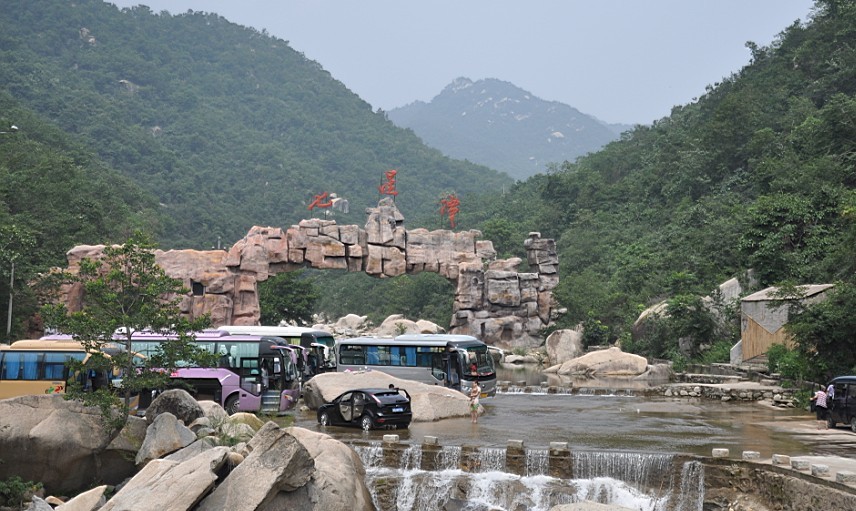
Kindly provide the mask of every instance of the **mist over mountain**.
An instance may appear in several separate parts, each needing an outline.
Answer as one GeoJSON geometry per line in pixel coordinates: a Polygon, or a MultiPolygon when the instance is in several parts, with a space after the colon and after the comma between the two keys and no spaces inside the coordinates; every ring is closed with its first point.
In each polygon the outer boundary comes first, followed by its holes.
{"type": "Polygon", "coordinates": [[[627,125],[609,125],[568,105],[553,101],[545,101],[510,83],[496,79],[484,79],[476,81],[461,77],[456,79],[428,103],[419,101],[388,111],[387,115],[396,125],[412,129],[427,145],[437,148],[450,157],[464,159],[503,171],[517,179],[523,179],[547,170],[549,164],[575,160],[580,156],[596,151],[610,142],[618,139],[621,132],[631,128],[627,125]]]}

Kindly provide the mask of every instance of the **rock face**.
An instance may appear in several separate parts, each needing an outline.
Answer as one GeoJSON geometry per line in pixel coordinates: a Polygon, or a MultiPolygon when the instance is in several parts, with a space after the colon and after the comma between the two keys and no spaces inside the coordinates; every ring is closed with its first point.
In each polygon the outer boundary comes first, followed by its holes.
{"type": "Polygon", "coordinates": [[[561,364],[558,368],[554,367],[549,369],[550,372],[556,372],[561,375],[614,376],[637,376],[645,373],[648,365],[646,359],[638,355],[622,352],[618,347],[612,347],[605,350],[595,351],[561,364]]]}
{"type": "MultiPolygon", "coordinates": [[[[183,434],[192,431],[168,411],[159,414],[147,429],[145,420],[132,417],[123,434],[110,442],[112,435],[103,432],[99,409],[85,407],[56,395],[15,397],[0,402],[0,480],[15,475],[23,479],[43,482],[46,490],[53,493],[73,494],[93,486],[98,479],[122,487],[105,503],[105,485],[81,494],[63,504],[61,499],[48,498],[58,509],[70,511],[158,511],[223,510],[248,511],[288,509],[323,510],[374,510],[361,461],[352,449],[327,435],[294,428],[282,429],[273,422],[264,423],[250,414],[227,416],[217,403],[207,402],[204,407],[207,415],[195,419],[192,426],[198,433],[183,434]],[[135,453],[144,463],[139,470],[121,474],[119,479],[99,467],[100,454],[106,446],[123,443],[132,461],[135,453]],[[230,431],[232,427],[247,428],[247,441],[235,443],[230,431]],[[143,444],[138,453],[133,444],[143,444]]],[[[34,496],[29,509],[52,509],[46,502],[34,496]]]]}
{"type": "Polygon", "coordinates": [[[410,380],[403,380],[379,371],[370,371],[363,373],[322,373],[309,380],[304,387],[304,401],[310,409],[317,409],[321,404],[331,401],[347,390],[359,388],[387,388],[390,384],[406,390],[411,397],[412,422],[433,421],[451,417],[469,417],[468,399],[463,393],[440,386],[428,385],[410,380]]]}
{"type": "Polygon", "coordinates": [[[315,470],[307,484],[294,491],[278,493],[269,503],[258,508],[258,511],[277,511],[285,509],[352,510],[365,510],[374,509],[371,496],[365,484],[365,474],[363,465],[355,451],[343,443],[325,434],[315,432],[305,429],[292,427],[285,430],[294,437],[307,449],[315,464],[315,470]]]}
{"type": "MultiPolygon", "coordinates": [[[[354,225],[337,225],[334,220],[306,219],[287,229],[255,226],[228,251],[169,250],[155,252],[157,263],[172,277],[180,279],[191,292],[182,299],[181,311],[191,318],[210,314],[213,325],[257,325],[260,317],[258,283],[277,273],[308,267],[320,269],[343,269],[381,278],[426,271],[440,274],[455,285],[455,297],[450,324],[450,333],[473,335],[492,345],[534,347],[540,344],[538,332],[550,324],[554,305],[552,291],[558,283],[558,258],[554,240],[541,238],[536,231],[524,241],[530,272],[518,272],[519,259],[497,260],[491,241],[477,239],[482,235],[476,230],[457,232],[445,230],[405,229],[403,217],[390,198],[383,198],[376,208],[368,208],[365,228],[354,225]]],[[[73,247],[67,254],[69,272],[78,273],[82,258],[98,259],[102,256],[104,245],[73,247]]],[[[78,285],[63,288],[61,300],[72,311],[81,309],[82,291],[78,285]]]]}
{"type": "Polygon", "coordinates": [[[60,395],[42,395],[38,396],[24,396],[0,401],[0,481],[15,475],[27,480],[42,482],[48,492],[62,493],[74,491],[100,481],[117,485],[126,474],[108,473],[102,469],[101,460],[107,447],[119,433],[106,426],[97,407],[84,407],[80,402],[64,400],[60,395]]]}

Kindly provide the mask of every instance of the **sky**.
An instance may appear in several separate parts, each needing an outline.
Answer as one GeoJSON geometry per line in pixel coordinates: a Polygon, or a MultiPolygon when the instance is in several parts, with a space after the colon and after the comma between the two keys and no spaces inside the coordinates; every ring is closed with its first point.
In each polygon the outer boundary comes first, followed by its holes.
{"type": "Polygon", "coordinates": [[[458,76],[475,80],[493,78],[511,83],[544,100],[561,102],[609,123],[647,124],[669,115],[673,106],[686,104],[704,94],[705,88],[737,72],[751,60],[747,40],[764,47],[772,43],[778,34],[797,20],[808,21],[814,0],[365,0],[361,2],[344,0],[109,0],[120,8],[143,4],[158,12],[183,13],[189,10],[216,13],[237,24],[264,29],[320,65],[375,109],[390,110],[418,100],[428,102],[458,76]]]}

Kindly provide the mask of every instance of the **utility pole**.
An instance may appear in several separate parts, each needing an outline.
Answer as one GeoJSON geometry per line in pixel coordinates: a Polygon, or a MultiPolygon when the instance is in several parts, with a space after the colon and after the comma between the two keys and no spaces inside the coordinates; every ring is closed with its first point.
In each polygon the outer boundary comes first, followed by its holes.
{"type": "Polygon", "coordinates": [[[10,282],[9,297],[7,318],[7,322],[6,337],[10,344],[11,342],[11,325],[12,319],[13,297],[14,275],[15,267],[14,258],[11,262],[11,271],[10,282]]]}

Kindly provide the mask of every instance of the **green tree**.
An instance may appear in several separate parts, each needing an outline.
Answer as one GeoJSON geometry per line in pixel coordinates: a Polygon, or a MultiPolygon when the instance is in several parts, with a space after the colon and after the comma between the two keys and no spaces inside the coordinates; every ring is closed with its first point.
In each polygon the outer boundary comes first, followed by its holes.
{"type": "Polygon", "coordinates": [[[263,325],[277,325],[282,321],[298,325],[311,323],[314,310],[320,295],[315,285],[315,279],[306,275],[301,271],[280,273],[259,284],[260,320],[263,325]]]}
{"type": "MultiPolygon", "coordinates": [[[[4,304],[3,312],[11,314],[14,303],[21,298],[19,293],[23,292],[28,293],[30,288],[26,284],[32,275],[30,261],[28,254],[36,244],[35,235],[29,230],[15,224],[0,225],[0,280],[0,303],[4,304]]],[[[4,327],[3,336],[8,337],[7,342],[11,342],[15,335],[15,329],[8,331],[4,327]]],[[[10,317],[4,314],[4,318],[10,317]]],[[[21,317],[21,315],[11,317],[21,317]]]]}
{"type": "Polygon", "coordinates": [[[211,365],[215,356],[193,345],[193,333],[209,326],[208,316],[191,320],[182,315],[179,305],[181,299],[188,291],[179,280],[169,277],[155,261],[154,247],[145,234],[136,231],[123,245],[104,248],[103,259],[83,259],[76,275],[66,274],[61,276],[64,283],[83,286],[83,305],[80,311],[68,311],[64,305],[48,305],[43,308],[46,326],[71,335],[92,353],[88,365],[71,368],[80,371],[94,369],[122,375],[121,388],[105,387],[88,393],[78,384],[70,386],[69,398],[80,399],[88,404],[101,406],[104,415],[118,426],[126,420],[132,394],[149,389],[161,389],[170,385],[170,374],[183,364],[211,365]],[[132,353],[132,333],[146,329],[175,334],[175,339],[160,344],[150,358],[142,361],[132,353]],[[111,356],[106,356],[105,350],[118,343],[121,350],[111,350],[111,356]]]}
{"type": "Polygon", "coordinates": [[[853,349],[856,344],[856,317],[853,313],[856,308],[856,284],[841,281],[830,291],[827,299],[804,307],[791,308],[788,322],[785,327],[805,360],[809,379],[820,382],[841,374],[851,374],[856,368],[856,350],[853,349]]]}

